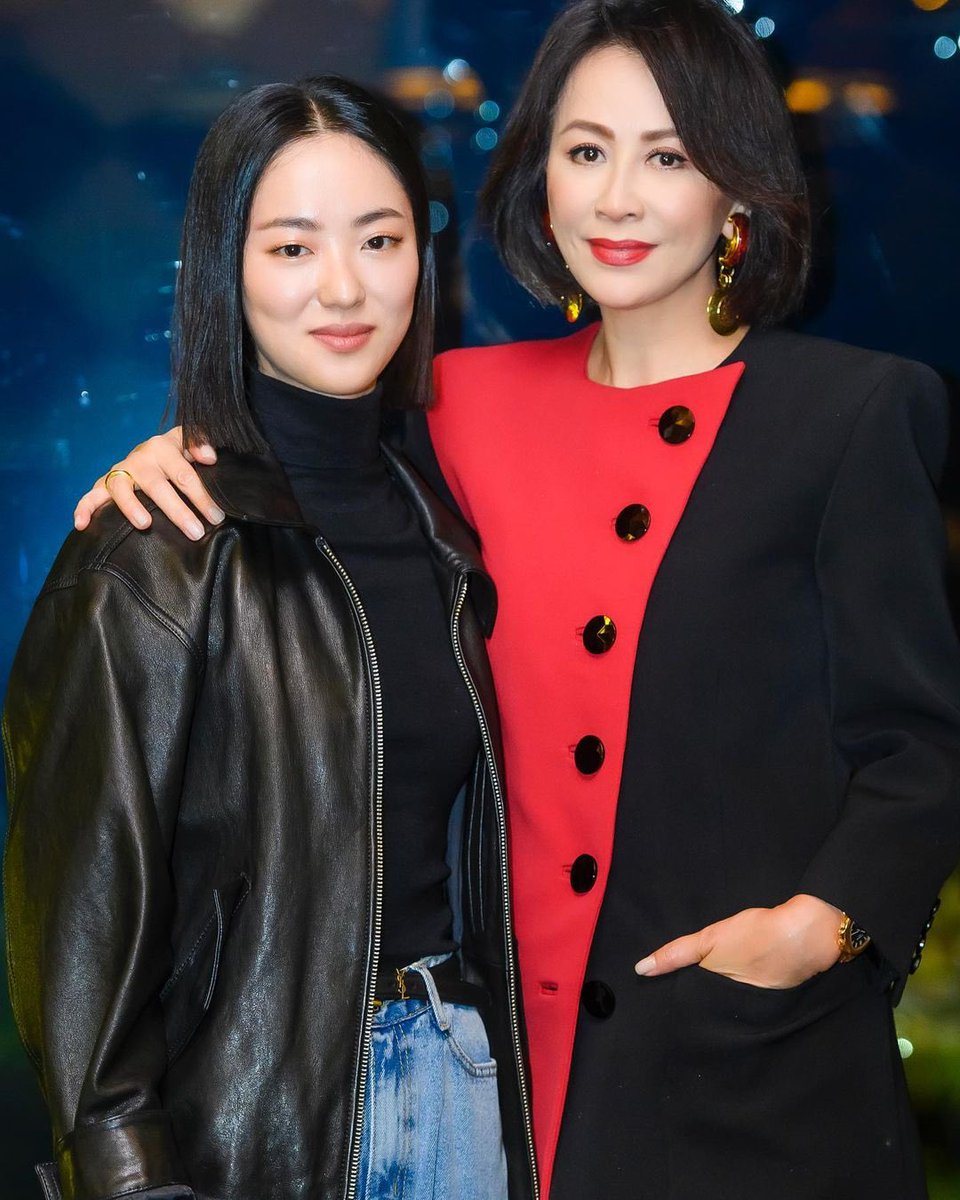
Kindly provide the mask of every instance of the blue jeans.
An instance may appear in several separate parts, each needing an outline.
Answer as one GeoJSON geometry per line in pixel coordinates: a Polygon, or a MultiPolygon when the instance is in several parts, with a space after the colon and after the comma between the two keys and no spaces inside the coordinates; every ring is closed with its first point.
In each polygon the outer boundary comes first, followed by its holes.
{"type": "Polygon", "coordinates": [[[443,959],[426,958],[410,966],[424,978],[430,1000],[400,1000],[385,1002],[374,1015],[366,1111],[362,1134],[357,1200],[507,1200],[507,1180],[497,1088],[497,1063],[492,1059],[483,1022],[475,1007],[440,1002],[429,968],[443,959]]]}

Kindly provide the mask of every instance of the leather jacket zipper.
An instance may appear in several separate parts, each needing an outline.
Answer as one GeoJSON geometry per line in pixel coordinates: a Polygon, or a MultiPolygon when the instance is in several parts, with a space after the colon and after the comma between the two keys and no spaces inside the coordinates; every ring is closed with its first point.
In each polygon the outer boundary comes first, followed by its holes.
{"type": "Polygon", "coordinates": [[[539,1184],[534,1145],[528,1083],[522,1054],[517,999],[517,966],[514,948],[509,872],[507,862],[507,836],[505,806],[487,720],[477,688],[468,670],[460,639],[460,619],[468,588],[468,577],[460,576],[451,619],[451,635],[457,663],[471,696],[479,725],[496,808],[499,842],[499,860],[504,908],[504,931],[510,1024],[513,1037],[514,1055],[520,1091],[531,1180],[533,1200],[539,1200],[539,1184]]]}
{"type": "Polygon", "coordinates": [[[347,1150],[347,1172],[343,1200],[355,1200],[360,1166],[361,1134],[365,1108],[376,981],[380,950],[383,892],[383,706],[379,668],[370,627],[356,587],[327,542],[319,537],[317,544],[336,570],[353,604],[360,627],[366,655],[372,701],[372,746],[373,768],[372,776],[373,826],[371,876],[371,919],[366,968],[366,981],[361,1012],[361,1040],[354,1087],[354,1113],[347,1150]]]}
{"type": "MultiPolygon", "coordinates": [[[[374,769],[372,775],[373,821],[373,857],[371,877],[371,932],[366,968],[366,982],[361,1013],[362,1035],[354,1087],[355,1105],[347,1156],[347,1172],[344,1200],[355,1200],[360,1165],[361,1133],[365,1107],[377,970],[379,961],[383,894],[383,703],[378,662],[369,623],[355,585],[327,542],[321,537],[317,544],[336,570],[350,598],[357,616],[367,657],[373,705],[372,742],[374,769]]],[[[486,716],[476,687],[467,667],[460,640],[460,618],[467,594],[468,580],[464,575],[459,581],[451,619],[451,635],[457,663],[471,696],[479,725],[496,807],[502,892],[504,899],[504,930],[510,1023],[513,1037],[514,1055],[521,1097],[533,1199],[539,1200],[539,1183],[535,1158],[528,1084],[522,1055],[517,998],[517,966],[513,943],[512,914],[507,860],[505,807],[486,716]]]]}

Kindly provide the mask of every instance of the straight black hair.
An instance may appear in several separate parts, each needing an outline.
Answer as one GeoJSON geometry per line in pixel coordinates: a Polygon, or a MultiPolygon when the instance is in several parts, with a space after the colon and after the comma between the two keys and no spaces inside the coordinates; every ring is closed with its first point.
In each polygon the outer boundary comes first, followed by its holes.
{"type": "Polygon", "coordinates": [[[176,290],[172,339],[172,395],[186,442],[205,441],[243,453],[262,453],[267,447],[245,399],[248,374],[255,363],[255,350],[243,316],[242,295],[243,254],[253,196],[264,172],[279,152],[294,141],[322,132],[347,133],[365,143],[385,161],[403,186],[412,206],[420,266],[411,327],[384,373],[385,399],[396,408],[427,407],[431,396],[435,298],[435,265],[431,241],[428,192],[418,155],[399,120],[386,105],[358,85],[335,75],[309,77],[295,84],[265,84],[236,99],[218,118],[200,146],[189,189],[181,245],[181,263],[176,290]]]}
{"type": "Polygon", "coordinates": [[[480,217],[489,225],[506,268],[537,298],[548,304],[571,290],[571,278],[554,247],[547,244],[543,221],[547,205],[545,175],[555,109],[570,73],[587,54],[608,46],[621,46],[640,55],[653,75],[692,163],[725,194],[750,210],[750,245],[729,293],[729,305],[743,323],[771,324],[791,313],[803,297],[810,261],[810,221],[807,188],[785,99],[752,30],[721,0],[577,0],[556,17],[546,34],[514,106],[479,200],[480,217]]]}

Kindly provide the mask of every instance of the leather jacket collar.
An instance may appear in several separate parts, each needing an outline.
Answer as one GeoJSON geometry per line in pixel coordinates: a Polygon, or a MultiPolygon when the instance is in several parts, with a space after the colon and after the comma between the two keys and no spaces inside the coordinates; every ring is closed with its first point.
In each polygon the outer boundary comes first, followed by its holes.
{"type": "MultiPolygon", "coordinates": [[[[260,454],[241,454],[221,448],[216,465],[196,465],[210,495],[229,517],[258,524],[311,529],[301,512],[282,466],[270,451],[260,454]]],[[[471,574],[473,603],[485,635],[490,636],[496,618],[497,600],[494,585],[483,564],[479,548],[461,522],[455,518],[406,459],[383,442],[382,450],[391,473],[400,485],[421,523],[433,553],[445,570],[455,576],[471,574]]]]}

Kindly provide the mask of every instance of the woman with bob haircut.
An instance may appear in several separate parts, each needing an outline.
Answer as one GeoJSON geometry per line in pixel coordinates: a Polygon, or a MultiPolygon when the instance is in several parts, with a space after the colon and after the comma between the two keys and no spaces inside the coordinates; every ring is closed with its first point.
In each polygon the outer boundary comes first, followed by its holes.
{"type": "MultiPolygon", "coordinates": [[[[577,319],[586,296],[601,318],[564,339],[455,351],[439,357],[429,429],[444,477],[481,540],[501,601],[490,653],[500,701],[509,793],[514,898],[544,1196],[671,1200],[917,1200],[927,1194],[891,1016],[930,929],[938,889],[960,854],[960,662],[942,584],[944,537],[933,485],[944,460],[947,418],[943,384],[926,366],[776,328],[802,298],[810,253],[806,191],[783,97],[749,28],[719,0],[578,0],[554,19],[516,102],[480,203],[507,267],[533,294],[577,319]]],[[[137,449],[120,464],[152,495],[158,478],[184,475],[176,430],[137,449]]],[[[101,481],[77,508],[81,525],[105,495],[101,481]]],[[[186,471],[185,494],[203,504],[195,475],[186,471]]],[[[130,491],[119,499],[134,516],[141,509],[130,491]]]]}
{"type": "Polygon", "coordinates": [[[222,113],[201,146],[189,191],[175,306],[173,392],[184,429],[218,447],[217,465],[202,468],[211,522],[189,543],[162,517],[143,534],[112,509],[66,541],[32,613],[14,664],[4,718],[10,806],[5,875],[9,976],[15,1018],[43,1089],[53,1126],[56,1160],[37,1168],[48,1199],[248,1200],[533,1199],[537,1192],[507,871],[498,723],[483,640],[494,620],[495,596],[471,536],[403,459],[380,444],[381,406],[423,407],[429,397],[434,273],[426,185],[414,150],[393,113],[355,84],[327,76],[256,88],[222,113]]]}

